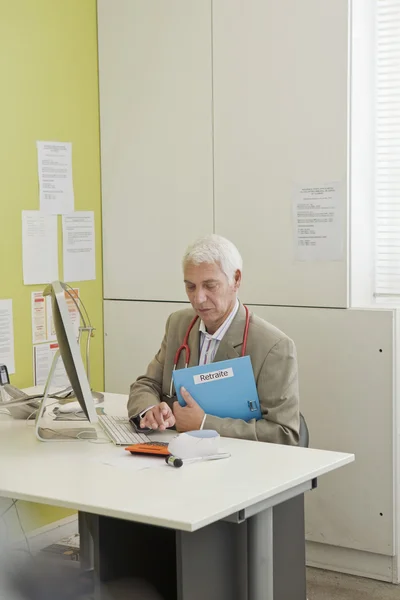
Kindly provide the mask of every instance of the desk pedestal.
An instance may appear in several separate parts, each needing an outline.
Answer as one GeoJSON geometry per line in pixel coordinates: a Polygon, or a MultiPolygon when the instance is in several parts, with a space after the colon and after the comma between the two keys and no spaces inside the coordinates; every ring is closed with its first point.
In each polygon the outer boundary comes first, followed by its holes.
{"type": "Polygon", "coordinates": [[[92,564],[95,570],[98,588],[96,597],[102,598],[101,583],[125,577],[143,578],[153,583],[163,600],[271,600],[306,600],[304,516],[304,495],[302,494],[273,507],[258,513],[241,523],[222,521],[210,525],[192,533],[183,532],[105,517],[81,513],[79,520],[81,543],[82,564],[86,569],[92,564]]]}

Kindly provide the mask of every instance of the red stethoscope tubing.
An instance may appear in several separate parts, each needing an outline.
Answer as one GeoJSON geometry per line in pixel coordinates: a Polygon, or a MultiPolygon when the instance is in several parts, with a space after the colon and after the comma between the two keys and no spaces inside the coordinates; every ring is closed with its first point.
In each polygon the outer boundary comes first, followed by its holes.
{"type": "MultiPolygon", "coordinates": [[[[183,350],[185,353],[185,368],[187,368],[190,360],[190,349],[188,343],[189,336],[195,324],[199,317],[196,315],[190,323],[185,335],[182,345],[178,349],[175,355],[173,367],[173,370],[175,370],[179,361],[180,356],[183,350]]],[[[243,338],[241,355],[242,357],[245,355],[247,344],[249,325],[250,317],[248,307],[244,306],[246,313],[246,319],[243,338]]]]}

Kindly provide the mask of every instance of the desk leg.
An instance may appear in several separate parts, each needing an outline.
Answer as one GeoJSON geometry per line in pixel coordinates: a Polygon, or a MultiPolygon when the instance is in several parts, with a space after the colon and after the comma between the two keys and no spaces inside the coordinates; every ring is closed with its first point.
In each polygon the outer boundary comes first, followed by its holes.
{"type": "Polygon", "coordinates": [[[177,531],[177,600],[203,600],[207,597],[211,600],[247,600],[247,526],[246,522],[240,525],[226,522],[217,522],[192,533],[177,531]]]}
{"type": "Polygon", "coordinates": [[[78,514],[78,522],[80,541],[80,564],[82,570],[92,570],[94,567],[94,553],[93,530],[94,523],[90,523],[96,519],[96,517],[88,513],[80,512],[78,514]]]}
{"type": "Polygon", "coordinates": [[[99,547],[98,546],[98,516],[92,514],[79,511],[78,516],[78,522],[80,541],[80,566],[82,571],[91,573],[92,579],[91,584],[93,587],[93,593],[91,597],[95,600],[102,600],[101,585],[97,573],[96,565],[98,560],[99,547]]]}
{"type": "Polygon", "coordinates": [[[273,575],[273,509],[269,508],[248,518],[248,575],[249,589],[248,600],[273,600],[274,596],[273,575]]]}
{"type": "Polygon", "coordinates": [[[274,570],[274,600],[306,600],[306,574],[305,541],[304,508],[304,493],[278,505],[273,508],[273,530],[274,548],[273,552],[274,570]]]}
{"type": "Polygon", "coordinates": [[[177,600],[176,569],[176,546],[175,531],[158,527],[101,516],[93,516],[93,520],[88,520],[94,544],[94,566],[95,600],[108,600],[118,598],[128,598],[144,600],[152,599],[177,600]],[[143,580],[148,582],[147,590],[139,595],[138,589],[144,590],[143,580]],[[122,594],[121,589],[125,590],[122,594]]]}

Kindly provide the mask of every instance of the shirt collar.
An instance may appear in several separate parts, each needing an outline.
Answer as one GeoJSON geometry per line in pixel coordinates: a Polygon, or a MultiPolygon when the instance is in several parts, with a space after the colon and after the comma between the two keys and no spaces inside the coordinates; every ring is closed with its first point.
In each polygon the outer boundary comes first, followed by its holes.
{"type": "Polygon", "coordinates": [[[233,309],[226,319],[219,328],[212,336],[206,330],[205,324],[204,324],[203,320],[200,321],[199,330],[201,333],[205,334],[208,338],[217,340],[221,341],[225,333],[229,327],[232,321],[236,314],[239,307],[239,301],[237,298],[235,305],[233,309]]]}

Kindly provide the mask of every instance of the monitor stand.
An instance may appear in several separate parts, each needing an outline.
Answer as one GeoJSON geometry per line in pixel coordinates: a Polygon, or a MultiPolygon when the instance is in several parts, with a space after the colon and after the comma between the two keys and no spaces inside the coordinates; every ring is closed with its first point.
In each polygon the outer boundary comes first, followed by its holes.
{"type": "MultiPolygon", "coordinates": [[[[97,439],[97,434],[96,429],[88,425],[80,428],[73,427],[69,428],[59,428],[58,423],[44,416],[50,389],[57,363],[60,357],[60,352],[58,349],[54,356],[48,377],[45,386],[43,398],[40,403],[40,407],[37,413],[35,424],[35,433],[37,438],[41,441],[82,441],[90,439],[97,439]],[[43,422],[45,418],[48,422],[43,422]]],[[[53,403],[55,401],[51,399],[53,403]]]]}
{"type": "MultiPolygon", "coordinates": [[[[73,390],[71,385],[60,392],[57,393],[59,398],[59,404],[66,404],[69,402],[76,400],[76,397],[73,390]]],[[[101,404],[104,400],[104,395],[102,392],[98,392],[91,390],[92,396],[95,404],[101,404]]]]}

